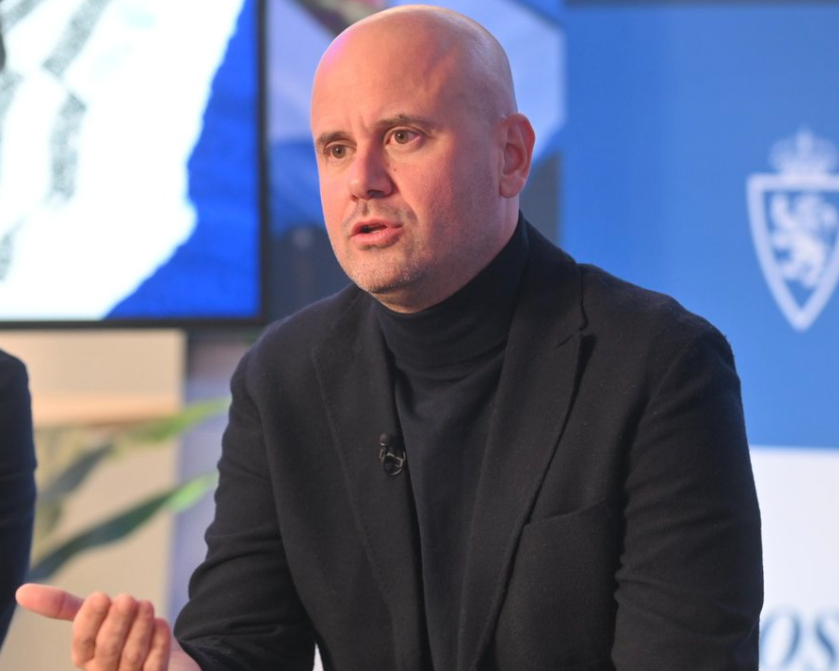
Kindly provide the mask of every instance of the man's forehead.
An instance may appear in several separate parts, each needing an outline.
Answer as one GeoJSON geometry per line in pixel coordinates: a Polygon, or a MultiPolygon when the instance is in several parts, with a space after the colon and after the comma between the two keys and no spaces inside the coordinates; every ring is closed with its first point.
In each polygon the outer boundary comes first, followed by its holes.
{"type": "Polygon", "coordinates": [[[372,60],[349,57],[342,58],[340,53],[330,63],[322,63],[313,87],[312,112],[312,123],[332,125],[351,119],[362,119],[369,124],[399,117],[432,117],[441,112],[440,108],[460,88],[452,85],[452,75],[457,76],[456,70],[440,62],[421,61],[402,52],[387,58],[379,51],[372,60]]]}
{"type": "Polygon", "coordinates": [[[430,131],[445,125],[451,105],[440,99],[432,100],[425,96],[419,96],[409,88],[395,93],[380,91],[381,95],[375,98],[371,96],[348,96],[344,98],[326,98],[313,105],[311,111],[311,128],[316,136],[321,133],[339,131],[349,133],[355,130],[362,131],[366,130],[375,131],[401,125],[415,125],[430,131]]]}

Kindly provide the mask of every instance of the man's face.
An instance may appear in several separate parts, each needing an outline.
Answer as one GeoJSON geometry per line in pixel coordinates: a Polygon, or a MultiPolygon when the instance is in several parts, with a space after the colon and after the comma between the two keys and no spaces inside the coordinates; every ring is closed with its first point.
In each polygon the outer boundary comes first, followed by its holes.
{"type": "Polygon", "coordinates": [[[329,238],[341,266],[355,283],[395,310],[409,311],[424,309],[450,295],[477,273],[503,244],[500,222],[499,172],[503,158],[492,118],[476,104],[468,83],[458,71],[458,56],[452,50],[441,55],[419,38],[407,39],[396,32],[374,35],[355,35],[326,56],[315,82],[312,110],[312,127],[318,159],[322,204],[329,238]]]}

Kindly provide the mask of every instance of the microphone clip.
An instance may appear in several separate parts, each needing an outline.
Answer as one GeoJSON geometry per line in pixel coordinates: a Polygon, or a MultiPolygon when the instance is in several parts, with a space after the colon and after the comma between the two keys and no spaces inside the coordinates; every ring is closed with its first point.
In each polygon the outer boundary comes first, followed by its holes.
{"type": "Polygon", "coordinates": [[[382,433],[379,438],[379,458],[386,474],[390,476],[397,476],[404,470],[407,460],[407,456],[404,447],[401,443],[400,436],[382,433]]]}

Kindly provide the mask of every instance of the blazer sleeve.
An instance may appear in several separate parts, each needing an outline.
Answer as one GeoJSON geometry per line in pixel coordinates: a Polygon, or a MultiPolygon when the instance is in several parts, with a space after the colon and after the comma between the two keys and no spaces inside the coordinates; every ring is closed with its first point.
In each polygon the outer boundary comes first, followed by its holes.
{"type": "Polygon", "coordinates": [[[619,671],[690,669],[694,671],[758,671],[758,626],[763,597],[762,557],[759,513],[743,419],[739,382],[728,342],[709,325],[688,339],[664,366],[639,423],[628,457],[625,485],[624,540],[615,594],[618,606],[612,662],[619,671]]]}
{"type": "Polygon", "coordinates": [[[181,645],[199,664],[204,671],[312,670],[314,657],[314,637],[311,625],[296,592],[288,567],[278,523],[260,414],[249,390],[249,381],[259,372],[250,370],[252,356],[246,354],[232,378],[232,402],[228,424],[223,439],[214,519],[206,533],[207,557],[192,576],[189,587],[189,600],[176,621],[175,635],[181,645]]]}
{"type": "Polygon", "coordinates": [[[14,592],[24,581],[28,566],[34,515],[35,490],[34,473],[36,464],[33,439],[31,407],[26,370],[22,362],[0,351],[0,645],[4,639],[15,607],[14,592]]]}

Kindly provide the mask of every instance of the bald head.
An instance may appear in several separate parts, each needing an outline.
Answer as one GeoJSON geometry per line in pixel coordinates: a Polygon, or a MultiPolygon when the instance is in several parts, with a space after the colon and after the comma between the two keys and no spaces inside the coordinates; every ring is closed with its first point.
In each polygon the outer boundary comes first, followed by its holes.
{"type": "Polygon", "coordinates": [[[315,90],[341,64],[370,71],[404,65],[406,76],[412,75],[427,85],[433,82],[459,89],[463,103],[495,120],[517,111],[512,74],[507,56],[497,39],[477,22],[452,10],[424,5],[407,5],[386,10],[372,15],[350,26],[335,39],[322,57],[315,79],[315,90]]]}

